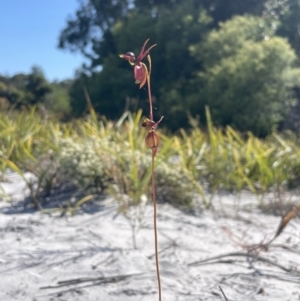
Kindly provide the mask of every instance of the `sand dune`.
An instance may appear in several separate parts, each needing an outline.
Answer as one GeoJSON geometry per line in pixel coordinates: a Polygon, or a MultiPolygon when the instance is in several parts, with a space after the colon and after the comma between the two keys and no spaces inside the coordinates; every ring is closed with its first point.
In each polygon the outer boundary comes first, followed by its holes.
{"type": "MultiPolygon", "coordinates": [[[[86,205],[89,212],[83,211],[73,216],[56,217],[28,210],[24,212],[17,206],[27,193],[20,179],[11,177],[10,183],[1,183],[10,196],[12,203],[2,202],[0,217],[0,271],[1,275],[0,288],[0,300],[65,300],[148,301],[158,300],[154,258],[153,212],[151,205],[146,206],[144,218],[136,238],[137,249],[133,248],[131,227],[127,219],[115,213],[117,206],[112,199],[96,200],[86,205]]],[[[300,226],[299,219],[293,219],[278,238],[269,246],[268,250],[258,249],[247,256],[247,247],[269,239],[273,236],[280,221],[280,217],[263,214],[253,205],[257,202],[253,196],[246,195],[241,198],[238,210],[235,196],[230,195],[218,197],[213,210],[206,211],[196,210],[191,213],[185,213],[167,204],[158,205],[158,217],[161,278],[164,301],[224,300],[219,289],[220,284],[229,300],[247,301],[264,300],[280,301],[287,300],[300,300],[300,226]]]]}

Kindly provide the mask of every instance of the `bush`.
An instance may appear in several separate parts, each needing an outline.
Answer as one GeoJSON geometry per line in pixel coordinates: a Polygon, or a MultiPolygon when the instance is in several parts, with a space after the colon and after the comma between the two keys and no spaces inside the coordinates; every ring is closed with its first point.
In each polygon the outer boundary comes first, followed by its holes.
{"type": "MultiPolygon", "coordinates": [[[[150,191],[151,167],[151,156],[139,150],[131,150],[126,143],[117,143],[103,139],[94,141],[90,139],[85,139],[77,142],[67,139],[62,142],[61,149],[58,155],[58,161],[59,169],[58,174],[61,179],[68,181],[80,188],[93,193],[100,193],[107,192],[111,194],[119,200],[124,199],[127,205],[139,205],[143,195],[148,195],[150,191]]],[[[193,186],[186,176],[182,172],[179,165],[170,164],[160,159],[156,164],[156,174],[157,197],[160,202],[168,202],[174,205],[189,206],[192,204],[193,196],[193,186]]]]}
{"type": "Polygon", "coordinates": [[[107,178],[106,176],[102,158],[96,153],[96,148],[100,147],[96,142],[87,139],[82,141],[81,143],[75,141],[71,139],[67,139],[62,141],[60,150],[57,159],[59,167],[58,174],[61,180],[69,182],[81,189],[94,193],[100,193],[104,191],[107,186],[107,178]]]}

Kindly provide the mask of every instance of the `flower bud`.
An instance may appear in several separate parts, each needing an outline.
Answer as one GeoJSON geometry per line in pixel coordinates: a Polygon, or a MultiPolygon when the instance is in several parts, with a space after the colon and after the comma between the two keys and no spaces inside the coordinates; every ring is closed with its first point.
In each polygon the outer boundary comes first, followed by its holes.
{"type": "Polygon", "coordinates": [[[159,142],[159,136],[154,132],[156,131],[152,130],[150,131],[149,131],[145,139],[146,146],[152,149],[156,150],[158,148],[159,142]]]}

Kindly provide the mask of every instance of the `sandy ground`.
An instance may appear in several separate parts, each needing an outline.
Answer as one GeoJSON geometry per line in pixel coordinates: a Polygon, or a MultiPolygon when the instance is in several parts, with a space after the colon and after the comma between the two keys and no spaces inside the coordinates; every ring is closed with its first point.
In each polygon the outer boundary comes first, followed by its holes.
{"type": "MultiPolygon", "coordinates": [[[[116,205],[112,199],[96,201],[86,206],[87,210],[73,216],[55,217],[45,214],[28,210],[22,211],[18,203],[27,193],[21,180],[17,177],[12,177],[9,183],[0,183],[13,201],[12,203],[2,202],[0,213],[0,271],[1,275],[0,288],[0,300],[58,300],[73,301],[77,300],[136,301],[158,300],[154,253],[153,214],[152,206],[146,206],[142,227],[137,235],[137,249],[133,248],[131,226],[124,216],[116,214],[116,205]]],[[[300,226],[299,219],[293,219],[282,233],[267,250],[260,250],[248,256],[244,246],[266,241],[273,236],[280,221],[279,217],[262,214],[258,209],[250,208],[256,200],[250,196],[243,196],[239,203],[244,205],[238,208],[235,197],[228,195],[219,197],[215,202],[215,210],[205,211],[197,210],[191,213],[185,213],[166,204],[158,206],[159,249],[163,301],[224,300],[219,289],[220,284],[230,301],[253,301],[257,300],[288,301],[300,300],[300,226]],[[209,258],[229,254],[233,255],[214,259],[209,258]],[[195,262],[210,259],[196,265],[195,262]]]]}

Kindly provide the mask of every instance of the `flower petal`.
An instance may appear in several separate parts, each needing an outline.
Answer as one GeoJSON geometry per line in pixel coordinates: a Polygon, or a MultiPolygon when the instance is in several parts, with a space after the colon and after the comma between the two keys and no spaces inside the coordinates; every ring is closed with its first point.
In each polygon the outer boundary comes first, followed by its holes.
{"type": "Polygon", "coordinates": [[[138,63],[142,61],[150,51],[151,49],[157,45],[158,44],[155,44],[151,46],[145,51],[145,47],[149,40],[150,39],[147,39],[141,49],[140,53],[137,58],[136,61],[138,63]]]}

